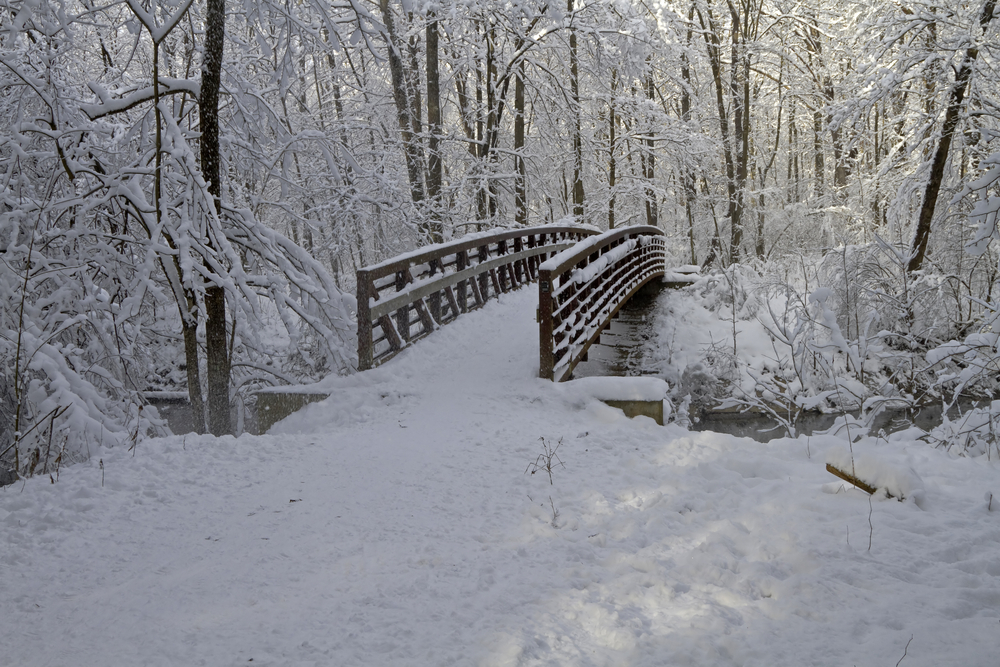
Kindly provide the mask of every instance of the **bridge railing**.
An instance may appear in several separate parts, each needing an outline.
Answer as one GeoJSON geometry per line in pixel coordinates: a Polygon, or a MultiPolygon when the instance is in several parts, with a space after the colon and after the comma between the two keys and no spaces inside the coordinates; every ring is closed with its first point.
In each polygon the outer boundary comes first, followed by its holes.
{"type": "Polygon", "coordinates": [[[413,252],[357,271],[357,303],[359,370],[369,369],[392,357],[405,346],[464,313],[482,306],[487,300],[536,279],[539,265],[550,256],[571,247],[584,238],[599,233],[591,228],[570,226],[546,226],[479,234],[454,241],[425,247],[413,252]]]}
{"type": "Polygon", "coordinates": [[[590,346],[599,340],[600,334],[624,303],[650,280],[665,273],[665,239],[662,231],[651,225],[621,228],[591,237],[547,260],[538,268],[539,302],[540,377],[560,381],[568,378],[577,364],[585,359],[590,346]]]}

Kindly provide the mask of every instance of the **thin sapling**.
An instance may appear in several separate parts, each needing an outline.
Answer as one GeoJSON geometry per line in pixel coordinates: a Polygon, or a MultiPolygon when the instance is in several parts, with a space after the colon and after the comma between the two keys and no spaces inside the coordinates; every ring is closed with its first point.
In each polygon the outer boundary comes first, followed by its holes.
{"type": "Polygon", "coordinates": [[[542,436],[540,440],[544,449],[526,469],[525,474],[529,473],[533,475],[539,471],[547,472],[551,486],[553,483],[553,468],[556,466],[565,466],[556,453],[563,443],[562,437],[553,447],[551,441],[547,441],[542,436]]]}

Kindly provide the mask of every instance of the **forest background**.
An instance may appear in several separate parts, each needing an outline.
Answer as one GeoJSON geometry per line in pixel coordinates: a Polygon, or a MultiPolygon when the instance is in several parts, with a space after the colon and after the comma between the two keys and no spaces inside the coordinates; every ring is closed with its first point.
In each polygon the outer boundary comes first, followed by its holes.
{"type": "Polygon", "coordinates": [[[186,392],[204,430],[217,434],[241,431],[245,404],[256,388],[349,373],[355,368],[354,270],[421,245],[493,228],[573,222],[601,228],[650,223],[667,231],[676,263],[702,265],[713,277],[699,287],[733,325],[733,340],[706,351],[705,362],[670,380],[699,401],[730,400],[790,418],[803,409],[857,409],[870,413],[888,405],[996,393],[996,228],[1000,97],[995,2],[852,2],[568,0],[564,3],[214,0],[6,1],[0,12],[0,361],[0,462],[26,475],[84,456],[89,443],[131,443],[164,427],[144,402],[147,390],[186,392]],[[761,321],[775,353],[759,367],[742,367],[736,338],[739,320],[761,321]]]}

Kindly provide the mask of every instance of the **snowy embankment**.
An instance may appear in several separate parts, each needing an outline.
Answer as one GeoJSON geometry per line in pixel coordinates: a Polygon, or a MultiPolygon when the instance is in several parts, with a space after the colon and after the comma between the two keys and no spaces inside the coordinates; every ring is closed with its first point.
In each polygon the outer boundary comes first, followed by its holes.
{"type": "Polygon", "coordinates": [[[996,461],[956,458],[900,435],[854,446],[918,482],[921,492],[904,501],[870,499],[825,472],[826,453],[846,441],[828,438],[757,442],[630,419],[574,389],[538,380],[533,290],[524,290],[444,328],[378,370],[328,382],[332,396],[277,425],[269,436],[232,438],[176,437],[141,442],[136,453],[93,447],[91,461],[65,469],[57,484],[38,478],[0,490],[0,664],[5,665],[676,665],[897,665],[993,665],[1000,649],[1000,498],[988,503],[983,494],[999,490],[996,461]],[[546,470],[526,475],[546,446],[557,448],[551,486],[546,470]]]}

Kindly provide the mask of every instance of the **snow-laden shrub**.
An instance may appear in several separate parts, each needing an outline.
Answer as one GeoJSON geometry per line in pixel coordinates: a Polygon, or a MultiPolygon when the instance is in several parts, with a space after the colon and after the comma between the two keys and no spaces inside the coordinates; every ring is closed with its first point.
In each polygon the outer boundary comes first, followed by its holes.
{"type": "Polygon", "coordinates": [[[930,430],[924,437],[930,443],[947,451],[964,456],[986,456],[991,459],[996,458],[1000,459],[1000,400],[991,402],[988,406],[975,408],[966,412],[956,419],[951,419],[945,414],[940,425],[930,430]]]}
{"type": "MultiPolygon", "coordinates": [[[[861,286],[842,272],[845,265],[857,276],[862,275],[870,248],[855,247],[800,262],[801,274],[789,270],[789,264],[741,265],[705,276],[687,292],[718,317],[720,326],[714,329],[711,343],[703,348],[701,361],[677,372],[679,397],[690,394],[693,407],[739,407],[768,413],[791,434],[801,412],[811,410],[836,412],[860,410],[866,420],[886,407],[918,403],[935,382],[920,352],[897,344],[900,335],[883,327],[884,312],[893,317],[892,308],[878,302],[880,295],[861,286]]],[[[866,278],[874,286],[877,282],[873,276],[866,278]]],[[[881,288],[888,293],[887,281],[881,288]]]]}
{"type": "MultiPolygon", "coordinates": [[[[983,160],[981,177],[969,183],[959,197],[972,206],[967,219],[975,228],[975,235],[965,248],[970,263],[978,270],[969,276],[968,282],[986,283],[986,287],[973,290],[966,296],[968,310],[961,328],[954,333],[954,337],[929,350],[926,355],[927,366],[935,373],[937,385],[950,400],[962,393],[994,397],[1000,394],[1000,296],[996,292],[995,285],[1000,272],[1000,259],[996,255],[993,242],[1000,238],[1000,229],[997,224],[1000,205],[1000,152],[983,160]]],[[[960,434],[942,434],[941,441],[954,443],[963,439],[960,434]]],[[[969,418],[974,421],[979,418],[970,413],[969,418]]],[[[978,426],[972,432],[979,433],[982,427],[978,426]]]]}
{"type": "MultiPolygon", "coordinates": [[[[687,403],[690,408],[700,409],[708,409],[717,404],[722,397],[721,393],[722,385],[717,373],[713,373],[705,364],[698,363],[687,366],[684,370],[677,385],[677,395],[687,397],[687,403]]],[[[709,360],[710,365],[713,360],[709,360]]]]}
{"type": "Polygon", "coordinates": [[[839,325],[847,338],[856,338],[862,335],[866,320],[873,320],[892,345],[898,349],[925,350],[939,342],[964,334],[982,309],[976,302],[989,292],[989,276],[983,275],[982,266],[967,261],[964,268],[955,261],[917,274],[907,272],[908,251],[904,244],[892,244],[877,236],[870,244],[840,246],[823,255],[818,272],[818,283],[833,290],[828,305],[835,314],[839,325]]]}
{"type": "Polygon", "coordinates": [[[68,230],[39,212],[35,220],[47,223],[28,230],[16,229],[19,216],[7,216],[0,224],[0,237],[10,241],[0,251],[0,370],[5,380],[0,401],[0,421],[5,431],[0,461],[25,474],[41,471],[62,453],[62,461],[81,455],[90,445],[113,444],[145,434],[151,423],[141,412],[144,369],[149,358],[143,342],[147,336],[143,303],[132,298],[134,269],[128,256],[79,222],[68,230]]]}

